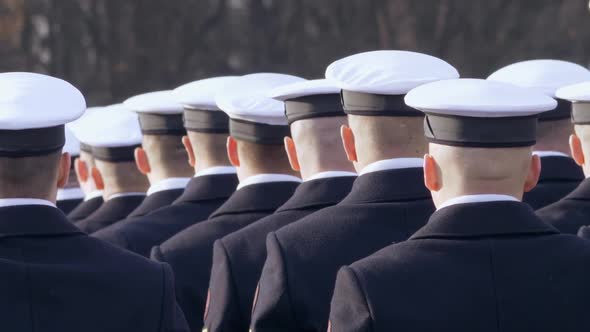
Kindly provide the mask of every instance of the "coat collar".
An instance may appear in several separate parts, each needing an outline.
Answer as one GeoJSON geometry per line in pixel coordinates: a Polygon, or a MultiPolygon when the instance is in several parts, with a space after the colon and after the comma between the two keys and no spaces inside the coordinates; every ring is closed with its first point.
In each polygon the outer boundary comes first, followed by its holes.
{"type": "Polygon", "coordinates": [[[226,174],[220,174],[204,175],[192,178],[182,195],[174,202],[174,204],[195,202],[207,200],[222,199],[228,199],[235,190],[238,184],[238,179],[236,173],[228,173],[226,174]]]}
{"type": "Polygon", "coordinates": [[[341,203],[346,204],[373,203],[418,200],[432,198],[429,192],[423,183],[423,169],[420,167],[409,168],[393,169],[374,172],[369,173],[359,176],[354,183],[351,192],[341,203]]]}
{"type": "Polygon", "coordinates": [[[577,188],[567,195],[564,199],[571,200],[590,200],[590,178],[587,178],[580,183],[577,188]]]}
{"type": "Polygon", "coordinates": [[[541,165],[542,165],[539,183],[546,181],[557,181],[561,180],[566,181],[580,181],[585,178],[581,167],[578,166],[572,158],[565,156],[548,156],[546,157],[541,157],[541,165]]]}
{"type": "Polygon", "coordinates": [[[110,199],[106,201],[93,213],[88,217],[88,220],[100,220],[117,221],[125,218],[136,208],[141,204],[145,197],[141,195],[132,195],[128,196],[118,196],[110,199]]]}
{"type": "Polygon", "coordinates": [[[240,189],[234,192],[228,200],[217,210],[209,217],[211,218],[226,214],[244,213],[255,212],[273,212],[290,198],[299,184],[298,182],[290,181],[284,182],[271,182],[251,184],[240,189]]]}
{"type": "Polygon", "coordinates": [[[85,234],[71,223],[61,211],[54,207],[42,205],[21,205],[19,206],[0,207],[0,238],[16,236],[35,236],[56,235],[85,234]]]}
{"type": "Polygon", "coordinates": [[[277,213],[292,210],[300,210],[310,208],[319,208],[334,205],[338,203],[349,193],[356,178],[355,176],[337,176],[339,177],[320,178],[310,181],[306,181],[299,185],[292,197],[276,211],[277,213]]]}
{"type": "Polygon", "coordinates": [[[183,193],[184,189],[182,188],[175,189],[169,189],[155,192],[145,198],[136,209],[131,212],[128,217],[133,217],[142,216],[153,211],[158,208],[169,205],[173,202],[183,193]]]}
{"type": "Polygon", "coordinates": [[[414,234],[410,239],[443,238],[472,238],[509,235],[558,234],[558,230],[540,220],[534,213],[531,207],[524,203],[511,201],[498,201],[492,202],[469,203],[453,205],[436,211],[430,218],[428,223],[414,234]]]}

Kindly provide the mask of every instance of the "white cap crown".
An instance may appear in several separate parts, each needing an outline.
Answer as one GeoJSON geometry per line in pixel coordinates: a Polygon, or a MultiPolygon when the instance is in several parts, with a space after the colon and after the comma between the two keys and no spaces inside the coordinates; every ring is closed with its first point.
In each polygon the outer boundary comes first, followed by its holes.
{"type": "Polygon", "coordinates": [[[357,92],[388,95],[401,95],[418,86],[426,83],[444,79],[459,78],[459,73],[455,68],[443,60],[429,55],[407,51],[385,50],[357,54],[339,60],[329,65],[326,71],[326,78],[337,82],[341,89],[357,92]]]}
{"type": "Polygon", "coordinates": [[[590,71],[582,66],[571,62],[547,59],[541,59],[539,60],[531,60],[515,63],[502,68],[491,74],[487,80],[510,83],[523,87],[534,89],[549,96],[556,97],[555,91],[564,86],[590,80],[590,71]]]}
{"type": "Polygon", "coordinates": [[[537,114],[554,109],[557,104],[555,100],[543,94],[533,90],[516,86],[512,84],[478,79],[456,79],[439,81],[426,84],[412,90],[405,96],[405,102],[409,106],[427,113],[441,114],[471,117],[487,117],[491,118],[525,116],[537,114]]]}
{"type": "Polygon", "coordinates": [[[257,73],[243,76],[230,83],[224,92],[218,94],[216,100],[218,107],[222,110],[227,113],[230,118],[271,125],[287,125],[287,120],[284,113],[284,103],[280,101],[268,97],[269,91],[280,86],[305,80],[302,78],[290,75],[273,73],[257,73]]]}

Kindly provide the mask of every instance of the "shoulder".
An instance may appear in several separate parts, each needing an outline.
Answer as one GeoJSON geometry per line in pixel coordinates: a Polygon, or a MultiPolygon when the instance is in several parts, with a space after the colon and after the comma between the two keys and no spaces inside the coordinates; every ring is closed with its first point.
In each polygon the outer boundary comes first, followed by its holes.
{"type": "Polygon", "coordinates": [[[220,237],[216,236],[220,233],[220,226],[216,220],[208,220],[193,225],[176,234],[161,244],[159,247],[161,254],[168,258],[186,256],[199,251],[199,248],[211,247],[214,241],[220,237]]]}
{"type": "Polygon", "coordinates": [[[78,248],[84,248],[84,258],[77,263],[84,265],[82,268],[95,271],[97,275],[107,276],[111,279],[123,284],[153,284],[154,288],[156,284],[162,285],[162,279],[165,278],[166,265],[152,261],[141,256],[125,250],[123,250],[101,240],[91,237],[85,237],[79,240],[78,248]],[[136,278],[140,274],[142,278],[136,278]]]}

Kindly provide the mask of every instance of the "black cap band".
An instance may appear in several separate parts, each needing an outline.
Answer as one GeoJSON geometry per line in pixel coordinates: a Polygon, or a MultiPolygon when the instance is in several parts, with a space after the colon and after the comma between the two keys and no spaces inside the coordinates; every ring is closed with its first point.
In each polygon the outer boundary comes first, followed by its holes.
{"type": "Polygon", "coordinates": [[[405,95],[382,95],[357,92],[342,90],[341,95],[341,100],[344,110],[347,114],[365,116],[414,116],[421,117],[425,115],[422,112],[410,107],[405,104],[404,99],[405,95]]]}
{"type": "Polygon", "coordinates": [[[188,132],[189,131],[207,133],[220,133],[225,134],[229,133],[229,118],[226,113],[219,111],[200,110],[196,109],[185,108],[184,115],[184,126],[188,132]]]}
{"type": "Polygon", "coordinates": [[[576,102],[572,104],[572,112],[571,117],[572,123],[581,125],[585,125],[590,124],[590,103],[585,102],[581,103],[580,102],[576,102]]]}
{"type": "Polygon", "coordinates": [[[259,144],[270,145],[278,145],[283,144],[283,138],[290,135],[290,128],[286,125],[271,125],[251,122],[238,119],[230,119],[230,135],[237,139],[259,144]]]}
{"type": "Polygon", "coordinates": [[[476,147],[491,148],[514,147],[533,146],[536,142],[536,136],[538,116],[511,117],[493,118],[463,117],[450,115],[426,114],[424,124],[424,128],[426,139],[430,142],[445,145],[465,147],[476,147]]]}
{"type": "Polygon", "coordinates": [[[92,147],[90,145],[80,142],[80,150],[87,153],[91,154],[92,152],[92,147]]]}
{"type": "Polygon", "coordinates": [[[54,127],[17,130],[0,130],[0,157],[13,157],[15,158],[37,156],[49,154],[61,150],[65,144],[65,132],[64,125],[60,125],[54,127]]]}
{"type": "Polygon", "coordinates": [[[135,146],[113,147],[92,147],[92,154],[95,159],[100,160],[111,162],[121,162],[134,161],[134,150],[142,145],[133,145],[135,146]]]}
{"type": "Polygon", "coordinates": [[[183,124],[182,114],[163,114],[143,113],[139,113],[139,121],[142,133],[146,135],[182,135],[187,134],[183,124]]]}
{"type": "Polygon", "coordinates": [[[340,94],[323,94],[321,95],[314,95],[301,97],[290,99],[285,101],[285,112],[289,125],[296,121],[305,119],[323,117],[345,116],[341,101],[340,94]]]}
{"type": "Polygon", "coordinates": [[[555,98],[558,103],[556,108],[550,111],[545,112],[541,113],[539,117],[539,121],[551,121],[567,119],[571,117],[572,107],[572,102],[565,100],[555,98]]]}

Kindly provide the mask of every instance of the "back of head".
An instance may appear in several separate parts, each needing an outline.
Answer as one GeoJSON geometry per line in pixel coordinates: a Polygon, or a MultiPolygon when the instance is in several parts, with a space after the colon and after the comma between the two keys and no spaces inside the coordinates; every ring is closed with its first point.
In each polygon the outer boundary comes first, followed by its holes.
{"type": "Polygon", "coordinates": [[[193,171],[187,161],[186,152],[182,143],[182,136],[174,135],[149,135],[147,134],[143,136],[142,147],[146,152],[150,165],[152,174],[157,174],[157,178],[190,177],[193,171]]]}
{"type": "Polygon", "coordinates": [[[567,154],[569,154],[568,138],[573,131],[573,125],[568,117],[567,119],[563,119],[547,121],[540,121],[538,125],[538,131],[537,142],[535,146],[535,150],[540,151],[555,151],[567,154]]]}
{"type": "Polygon", "coordinates": [[[217,166],[229,166],[230,164],[228,157],[226,147],[228,134],[206,133],[193,131],[189,131],[187,134],[191,143],[196,162],[195,167],[196,170],[200,170],[217,166]]]}
{"type": "Polygon", "coordinates": [[[349,115],[348,118],[349,125],[354,133],[356,147],[358,158],[358,168],[361,169],[365,166],[373,162],[386,159],[409,157],[422,157],[428,148],[423,133],[423,126],[424,118],[413,116],[406,117],[402,116],[397,117],[381,116],[365,116],[349,115]]]}
{"type": "Polygon", "coordinates": [[[433,199],[438,208],[448,200],[462,196],[485,194],[491,194],[509,196],[515,199],[522,199],[523,193],[532,189],[536,185],[540,172],[540,164],[538,156],[532,156],[532,147],[535,143],[537,131],[537,120],[540,113],[553,109],[557,104],[555,100],[535,91],[506,83],[474,79],[458,79],[431,83],[418,87],[407,94],[405,101],[409,105],[426,113],[426,125],[423,132],[429,141],[429,155],[424,157],[425,185],[431,190],[433,199]]]}
{"type": "Polygon", "coordinates": [[[136,192],[143,192],[147,191],[149,184],[147,179],[144,175],[140,173],[136,166],[134,161],[111,161],[96,159],[96,167],[100,174],[104,191],[104,196],[107,197],[117,193],[136,192]]]}
{"type": "Polygon", "coordinates": [[[296,121],[291,124],[291,134],[296,146],[296,150],[298,161],[300,165],[303,178],[306,178],[316,173],[327,171],[352,171],[352,165],[346,158],[340,135],[340,128],[348,122],[346,116],[336,116],[334,117],[325,117],[306,119],[296,121]]]}
{"type": "Polygon", "coordinates": [[[0,158],[0,198],[30,198],[55,199],[56,185],[60,166],[61,152],[55,152],[47,155],[15,158],[5,157],[0,158]]]}
{"type": "Polygon", "coordinates": [[[289,161],[283,145],[281,144],[261,144],[243,140],[237,140],[238,154],[240,163],[238,173],[242,179],[252,175],[268,173],[289,174],[296,174],[290,167],[289,161]]]}
{"type": "MultiPolygon", "coordinates": [[[[429,155],[435,159],[438,166],[439,175],[444,189],[444,198],[465,195],[493,193],[503,193],[521,199],[524,191],[525,181],[531,166],[532,147],[500,148],[470,148],[433,144],[429,144],[429,155]]],[[[437,194],[433,192],[433,196],[436,200],[437,194]]]]}

